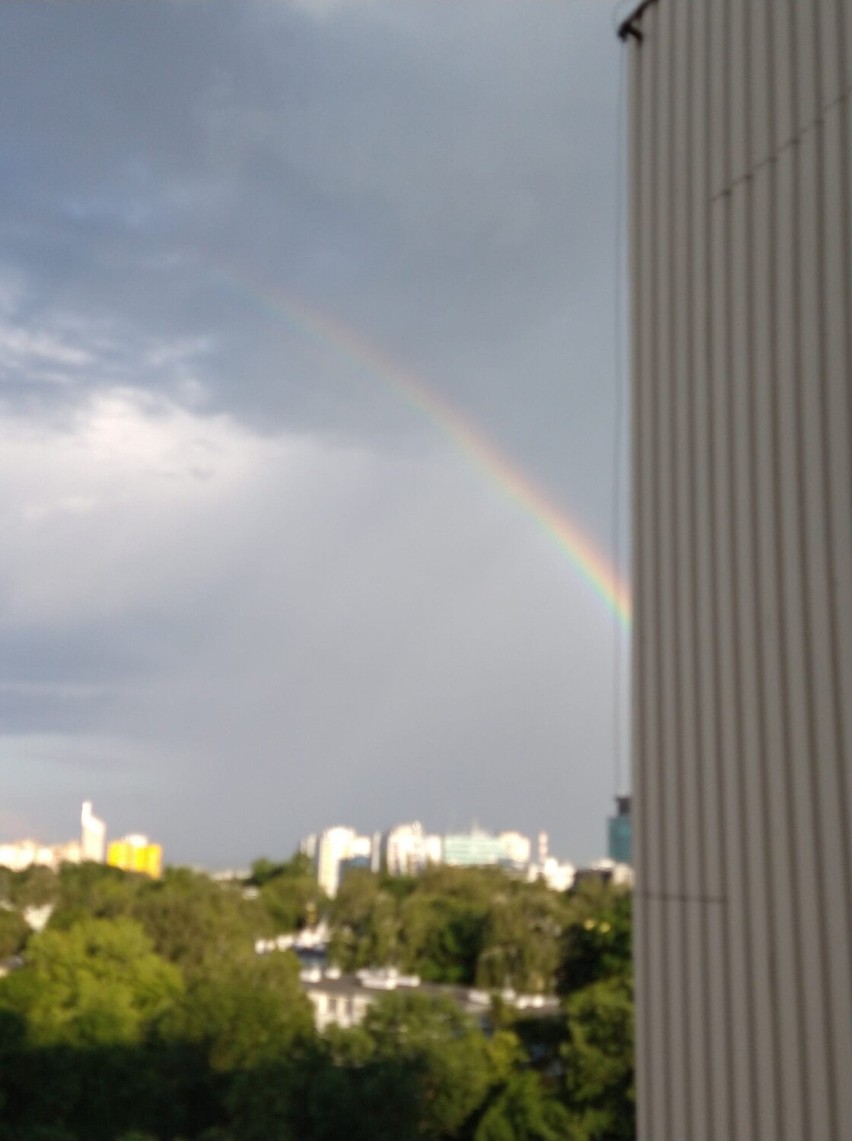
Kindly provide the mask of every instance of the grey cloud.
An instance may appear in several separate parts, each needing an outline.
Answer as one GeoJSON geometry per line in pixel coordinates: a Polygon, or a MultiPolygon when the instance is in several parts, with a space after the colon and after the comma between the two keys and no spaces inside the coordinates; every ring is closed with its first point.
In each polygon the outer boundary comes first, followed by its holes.
{"type": "MultiPolygon", "coordinates": [[[[608,753],[608,718],[597,724],[587,715],[608,672],[606,619],[567,604],[559,558],[545,559],[549,569],[536,569],[541,552],[524,546],[505,555],[527,530],[523,521],[507,532],[499,519],[472,527],[470,504],[447,516],[449,481],[440,491],[416,493],[398,473],[381,521],[368,490],[372,524],[356,509],[362,533],[341,546],[329,539],[325,555],[314,546],[292,558],[285,525],[261,542],[255,575],[233,591],[215,638],[200,656],[163,680],[169,699],[155,691],[151,699],[172,740],[183,740],[196,759],[188,765],[208,809],[210,831],[227,807],[252,821],[252,842],[266,849],[336,819],[349,819],[366,829],[382,827],[405,811],[444,827],[468,823],[472,814],[505,822],[510,815],[524,828],[549,827],[565,847],[565,825],[553,808],[554,792],[609,783],[611,772],[590,773],[591,759],[608,753]]],[[[584,828],[573,824],[570,843],[582,851],[600,850],[594,819],[584,828]]],[[[246,839],[233,839],[232,857],[247,856],[246,839]]],[[[144,701],[136,716],[147,722],[144,701]]]]}
{"type": "MultiPolygon", "coordinates": [[[[51,276],[39,290],[142,321],[168,336],[172,320],[202,331],[219,328],[228,297],[216,301],[204,284],[230,265],[318,300],[450,387],[464,383],[452,361],[498,351],[565,304],[574,281],[596,277],[601,229],[572,221],[580,211],[587,218],[611,181],[614,146],[601,146],[607,112],[587,96],[591,67],[616,58],[614,46],[597,32],[598,60],[588,58],[592,4],[575,4],[571,17],[548,5],[521,19],[516,4],[463,5],[461,14],[412,4],[399,19],[385,7],[340,8],[318,23],[285,5],[168,5],[152,19],[146,5],[124,4],[107,16],[101,4],[72,14],[47,4],[53,20],[17,11],[8,42],[23,41],[5,81],[29,105],[29,162],[23,170],[38,182],[36,219],[21,247],[24,254],[34,245],[51,276]],[[51,68],[50,96],[39,92],[51,68]]],[[[258,401],[267,414],[300,413],[273,394],[287,385],[261,356],[249,357],[240,388],[230,382],[246,343],[238,337],[231,355],[225,346],[216,394],[232,408],[258,401]]],[[[269,325],[241,316],[252,337],[270,338],[269,325]]],[[[325,362],[317,381],[329,383],[336,365],[325,362]]],[[[19,231],[20,210],[12,209],[6,228],[19,231]]]]}
{"type": "Polygon", "coordinates": [[[439,429],[353,360],[304,336],[266,302],[279,287],[341,320],[459,408],[606,545],[612,531],[617,49],[606,7],[595,0],[533,5],[494,2],[290,4],[10,3],[1,8],[0,234],[6,258],[0,289],[0,404],[8,437],[0,515],[8,541],[0,566],[0,702],[10,794],[29,810],[38,802],[57,828],[69,794],[106,771],[101,810],[114,826],[159,829],[172,858],[246,859],[262,848],[278,855],[304,830],[342,819],[372,829],[406,814],[438,827],[470,822],[551,829],[567,854],[593,854],[612,778],[612,621],[537,527],[452,450],[439,429]],[[116,402],[135,427],[114,416],[93,445],[91,411],[116,402]],[[36,757],[32,781],[15,768],[15,749],[36,757]],[[63,796],[46,794],[58,765],[63,796]]]}

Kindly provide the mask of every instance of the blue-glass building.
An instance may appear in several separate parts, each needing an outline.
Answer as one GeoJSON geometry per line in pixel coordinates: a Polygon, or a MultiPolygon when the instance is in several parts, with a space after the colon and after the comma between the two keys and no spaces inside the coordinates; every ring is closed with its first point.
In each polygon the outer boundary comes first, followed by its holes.
{"type": "Polygon", "coordinates": [[[608,857],[617,862],[632,865],[632,826],[630,810],[631,800],[630,796],[616,796],[617,813],[608,818],[608,857]]]}

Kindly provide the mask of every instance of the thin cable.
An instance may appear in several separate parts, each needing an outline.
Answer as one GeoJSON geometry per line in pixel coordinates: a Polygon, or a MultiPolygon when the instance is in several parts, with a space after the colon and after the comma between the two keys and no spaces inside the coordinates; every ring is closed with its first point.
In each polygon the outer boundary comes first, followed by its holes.
{"type": "MultiPolygon", "coordinates": [[[[627,52],[622,48],[620,59],[616,122],[616,212],[614,253],[615,299],[614,310],[615,332],[615,379],[614,392],[612,550],[618,576],[625,580],[622,535],[622,470],[624,459],[625,364],[624,309],[623,301],[624,281],[624,219],[627,203],[624,166],[626,85],[625,78],[628,61],[627,52]]],[[[614,777],[616,797],[625,792],[623,696],[622,688],[625,632],[614,619],[613,710],[614,777]]]]}

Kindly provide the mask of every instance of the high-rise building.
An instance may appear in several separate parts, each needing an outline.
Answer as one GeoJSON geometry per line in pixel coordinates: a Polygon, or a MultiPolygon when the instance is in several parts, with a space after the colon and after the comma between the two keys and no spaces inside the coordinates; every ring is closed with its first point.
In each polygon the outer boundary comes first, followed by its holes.
{"type": "Polygon", "coordinates": [[[104,862],[105,852],[106,826],[105,822],[94,816],[91,801],[85,801],[82,806],[81,815],[81,829],[80,858],[84,861],[104,862]]]}
{"type": "Polygon", "coordinates": [[[338,826],[326,829],[317,836],[313,845],[318,882],[323,891],[332,898],[336,895],[340,884],[342,869],[360,866],[369,869],[372,865],[373,839],[368,836],[360,836],[351,827],[338,826]]]}
{"type": "Polygon", "coordinates": [[[625,864],[632,864],[632,838],[631,797],[626,795],[620,795],[616,798],[616,813],[608,818],[608,857],[615,862],[625,864]]]}
{"type": "Polygon", "coordinates": [[[381,841],[382,858],[387,872],[392,875],[418,875],[429,865],[440,863],[442,859],[441,840],[439,836],[426,834],[418,821],[410,824],[397,825],[385,833],[381,841]]]}
{"type": "Polygon", "coordinates": [[[850,1141],[852,1131],[852,471],[852,0],[645,0],[621,27],[629,58],[632,323],[634,668],[633,799],[636,877],[637,1112],[639,1141],[850,1141]]]}

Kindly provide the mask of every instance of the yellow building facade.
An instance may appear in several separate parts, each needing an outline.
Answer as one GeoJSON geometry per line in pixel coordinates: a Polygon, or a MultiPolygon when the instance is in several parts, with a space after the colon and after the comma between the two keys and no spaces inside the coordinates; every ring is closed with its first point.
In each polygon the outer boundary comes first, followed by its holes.
{"type": "Polygon", "coordinates": [[[109,843],[107,854],[107,865],[124,870],[144,874],[154,878],[160,878],[162,873],[162,845],[149,842],[145,836],[128,836],[121,840],[116,840],[109,843]]]}

